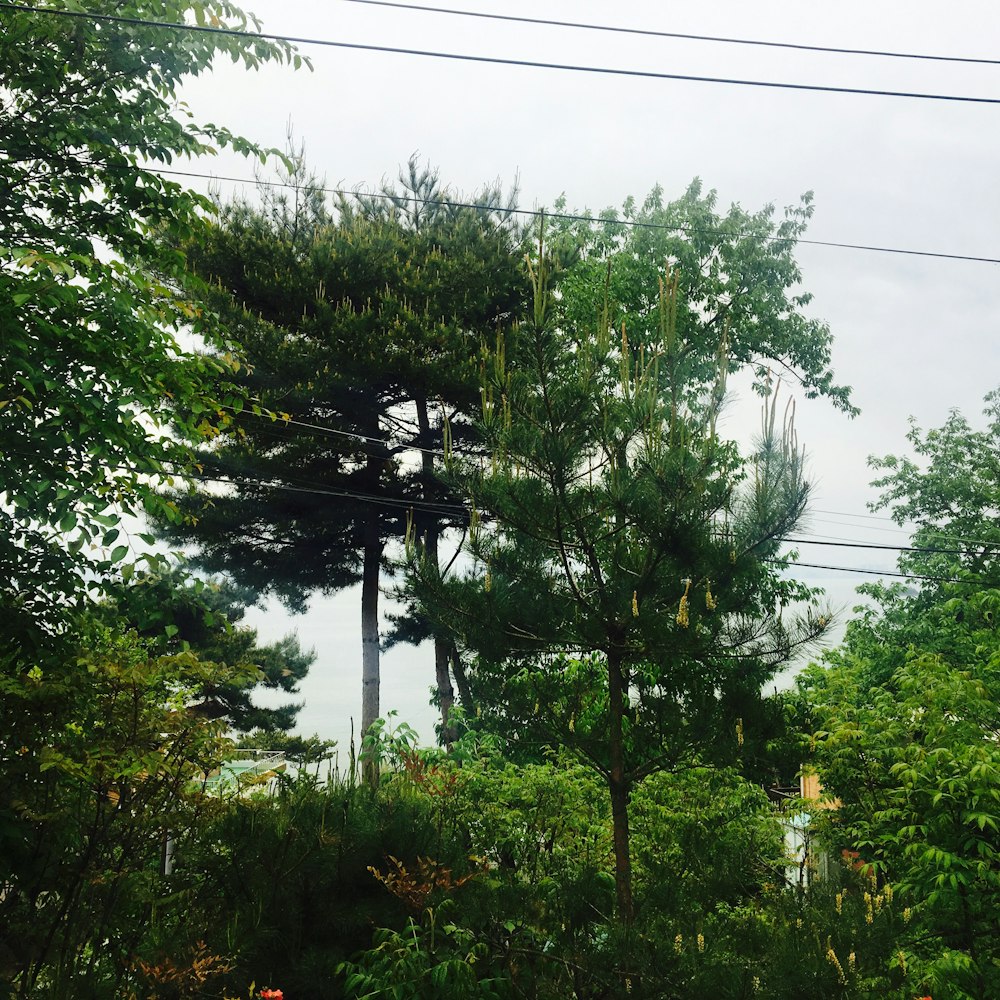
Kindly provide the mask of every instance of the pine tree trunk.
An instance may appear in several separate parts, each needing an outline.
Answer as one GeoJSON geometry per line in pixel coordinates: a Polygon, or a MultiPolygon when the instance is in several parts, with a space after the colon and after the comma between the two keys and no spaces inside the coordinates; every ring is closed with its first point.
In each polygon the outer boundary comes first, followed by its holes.
{"type": "MultiPolygon", "coordinates": [[[[441,742],[448,748],[455,738],[449,727],[448,717],[454,702],[454,694],[449,667],[450,642],[439,635],[434,635],[435,680],[441,709],[441,742]]],[[[440,523],[431,515],[424,536],[425,556],[434,566],[438,567],[438,542],[440,535],[440,523]]],[[[426,449],[431,446],[430,423],[426,400],[418,396],[415,400],[418,424],[422,446],[426,449]]],[[[427,495],[434,477],[433,456],[428,450],[421,452],[421,467],[425,500],[434,498],[427,495]]]]}
{"type": "Polygon", "coordinates": [[[609,704],[609,750],[610,762],[609,785],[612,813],[616,892],[618,915],[623,924],[630,925],[635,921],[632,894],[629,820],[628,816],[629,786],[625,772],[623,730],[624,702],[625,693],[620,654],[608,653],[609,704]]]}
{"type": "MultiPolygon", "coordinates": [[[[365,524],[361,614],[362,646],[362,740],[379,716],[380,674],[380,655],[378,617],[380,565],[382,550],[377,511],[369,510],[365,524]]],[[[374,786],[378,780],[378,761],[366,755],[363,771],[366,782],[374,786]]]]}
{"type": "MultiPolygon", "coordinates": [[[[434,635],[435,678],[441,713],[441,742],[449,748],[455,737],[449,727],[449,714],[454,702],[454,691],[451,679],[449,659],[451,643],[439,635],[434,635]]],[[[425,553],[429,561],[437,565],[437,547],[439,532],[437,523],[429,526],[425,535],[425,553]]]]}
{"type": "Polygon", "coordinates": [[[449,653],[447,641],[436,637],[434,641],[435,659],[435,677],[441,712],[441,742],[449,750],[456,737],[449,724],[449,714],[454,703],[454,690],[452,685],[449,664],[449,653]]]}
{"type": "Polygon", "coordinates": [[[460,703],[467,717],[475,715],[476,706],[467,672],[463,663],[456,643],[450,641],[449,649],[452,671],[458,691],[460,703]]]}

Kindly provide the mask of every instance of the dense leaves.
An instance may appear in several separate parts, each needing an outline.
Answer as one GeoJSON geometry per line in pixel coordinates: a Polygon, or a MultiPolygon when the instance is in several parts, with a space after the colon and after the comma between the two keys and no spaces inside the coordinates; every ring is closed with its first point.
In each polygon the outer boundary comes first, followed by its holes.
{"type": "MultiPolygon", "coordinates": [[[[54,14],[64,6],[41,1],[37,12],[4,10],[0,15],[0,407],[0,609],[6,634],[23,642],[56,625],[67,598],[76,595],[86,573],[102,573],[131,552],[120,518],[149,504],[165,512],[147,477],[185,470],[190,453],[181,439],[163,433],[170,420],[183,437],[200,437],[215,418],[223,379],[236,366],[212,317],[177,291],[176,280],[184,271],[183,257],[157,235],[187,233],[210,204],[156,173],[156,166],[230,145],[251,153],[254,147],[218,126],[197,124],[175,99],[181,80],[206,70],[217,52],[249,65],[291,57],[289,48],[227,36],[175,32],[54,14]],[[204,336],[220,348],[212,357],[185,352],[178,337],[184,331],[204,336]]],[[[121,4],[87,3],[79,11],[139,18],[247,26],[248,18],[230,2],[138,2],[121,4]]]]}
{"type": "MultiPolygon", "coordinates": [[[[199,779],[218,763],[224,747],[220,731],[184,709],[190,695],[209,680],[224,680],[222,669],[186,653],[152,657],[135,638],[120,638],[99,625],[84,625],[69,662],[0,675],[0,755],[4,760],[0,789],[0,982],[14,980],[18,996],[118,996],[130,977],[135,953],[151,925],[152,904],[166,895],[162,881],[163,852],[168,839],[183,846],[193,834],[201,808],[195,792],[199,779]]],[[[162,900],[166,913],[181,900],[162,900]]]]}
{"type": "Polygon", "coordinates": [[[198,691],[194,710],[211,719],[224,719],[234,729],[245,733],[255,729],[267,731],[291,729],[301,704],[290,702],[278,707],[263,707],[253,702],[253,689],[257,687],[294,694],[315,658],[315,651],[303,650],[293,633],[273,643],[259,643],[257,629],[241,624],[247,609],[257,602],[254,594],[227,581],[205,581],[175,569],[171,572],[142,571],[131,577],[128,584],[121,587],[95,611],[111,626],[131,628],[160,654],[192,650],[203,660],[243,669],[244,679],[239,686],[226,676],[207,681],[198,691]]]}
{"type": "Polygon", "coordinates": [[[624,324],[634,350],[657,343],[659,328],[657,282],[665,266],[681,274],[684,294],[678,308],[677,327],[683,347],[677,359],[684,384],[694,399],[716,379],[715,349],[724,331],[732,370],[752,369],[757,390],[767,394],[772,377],[778,374],[801,386],[807,397],[826,396],[847,413],[857,414],[847,387],[837,385],[830,367],[832,336],[826,324],[805,314],[812,295],[800,289],[801,271],[794,258],[795,240],[804,233],[814,208],[810,193],[776,220],[773,205],[751,213],[737,204],[720,213],[715,191],[705,192],[701,181],[695,180],[680,198],[668,202],[658,186],[640,203],[630,197],[619,211],[607,209],[598,223],[552,219],[550,240],[561,260],[568,262],[560,279],[559,321],[569,330],[591,327],[595,318],[595,305],[607,295],[611,326],[618,331],[624,324]]]}
{"type": "MultiPolygon", "coordinates": [[[[949,578],[959,575],[977,582],[996,585],[1000,572],[997,567],[1000,538],[1000,392],[988,394],[984,413],[988,421],[983,429],[975,429],[958,410],[953,410],[943,426],[924,432],[912,422],[908,437],[914,456],[871,458],[872,466],[884,474],[872,484],[883,491],[874,509],[888,510],[899,524],[915,523],[912,545],[929,551],[905,553],[899,562],[902,570],[920,575],[949,578]]],[[[933,581],[924,581],[921,589],[934,593],[933,581]]]]}
{"type": "Polygon", "coordinates": [[[782,850],[782,825],[755,779],[796,759],[786,739],[771,757],[786,700],[761,708],[760,683],[828,622],[816,609],[795,622],[791,606],[816,595],[782,578],[778,540],[799,518],[807,496],[792,422],[779,420],[775,373],[853,413],[830,368],[830,331],[807,315],[791,247],[812,213],[809,197],[777,221],[772,210],[720,212],[697,183],[671,204],[657,191],[596,223],[556,220],[531,268],[535,299],[526,305],[519,232],[495,189],[480,212],[451,206],[435,175],[411,162],[400,187],[326,206],[294,157],[286,160],[296,199],[218,207],[158,175],[155,167],[226,145],[261,152],[221,127],[197,124],[176,100],[178,85],[223,53],[251,68],[266,59],[300,61],[287,48],[258,40],[96,20],[89,13],[242,28],[254,22],[224,0],[88,2],[63,12],[46,1],[0,15],[0,991],[29,998],[274,995],[253,983],[285,988],[290,997],[773,998],[820,996],[986,1000],[1000,992],[1000,786],[997,396],[988,397],[983,431],[954,411],[940,430],[910,430],[913,458],[878,458],[880,508],[918,529],[901,570],[930,577],[914,589],[876,585],[841,646],[805,675],[798,694],[830,805],[813,820],[828,853],[804,891],[782,850]],[[257,682],[292,693],[312,659],[290,638],[266,647],[239,619],[256,594],[271,590],[292,607],[363,578],[367,692],[377,690],[377,596],[393,540],[407,539],[421,566],[395,639],[434,637],[445,750],[417,752],[413,731],[374,720],[378,699],[366,697],[364,752],[382,787],[358,786],[353,748],[336,773],[331,745],[273,732],[293,723],[295,705],[262,711],[249,698],[257,682]],[[257,745],[285,750],[303,771],[229,796],[205,793],[229,746],[206,716],[258,731],[257,745]],[[139,570],[126,516],[144,511],[242,586],[192,581],[158,566],[139,570]],[[762,439],[746,459],[715,433],[728,370],[749,370],[767,401],[762,439]],[[443,568],[438,541],[449,526],[466,529],[471,560],[443,568]],[[468,710],[450,716],[452,669],[468,710]],[[80,608],[87,587],[103,591],[101,605],[80,608]],[[163,495],[172,480],[206,488],[163,495]],[[436,453],[448,454],[448,475],[436,478],[436,453]]]}
{"type": "Polygon", "coordinates": [[[915,551],[901,553],[900,569],[932,577],[913,588],[862,587],[876,603],[850,624],[843,645],[806,673],[800,684],[810,699],[818,729],[814,747],[825,785],[839,803],[829,835],[834,842],[852,849],[896,888],[913,919],[899,937],[900,948],[936,998],[987,998],[997,993],[996,915],[1000,901],[1000,723],[996,708],[1000,692],[1000,592],[990,586],[995,571],[996,501],[996,404],[990,396],[987,432],[976,431],[955,411],[941,429],[909,433],[915,457],[879,459],[875,465],[886,474],[874,484],[884,490],[877,507],[890,509],[900,522],[916,522],[915,551]]]}

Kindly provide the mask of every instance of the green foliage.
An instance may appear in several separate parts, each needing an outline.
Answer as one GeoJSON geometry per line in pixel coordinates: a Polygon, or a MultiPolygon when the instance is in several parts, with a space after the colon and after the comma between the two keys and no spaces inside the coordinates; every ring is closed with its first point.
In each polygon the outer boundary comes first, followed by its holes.
{"type": "Polygon", "coordinates": [[[915,426],[908,437],[918,459],[888,457],[872,463],[888,473],[874,484],[884,491],[876,507],[890,509],[899,522],[916,521],[915,551],[900,555],[902,571],[946,578],[920,581],[919,589],[879,586],[863,588],[877,603],[849,626],[843,646],[805,674],[800,685],[811,701],[816,723],[815,751],[825,787],[839,802],[828,836],[856,852],[895,885],[913,918],[897,942],[907,962],[936,998],[986,998],[998,990],[995,914],[1000,903],[1000,859],[997,830],[1000,819],[1000,759],[996,705],[1000,690],[1000,644],[997,632],[1000,592],[989,587],[995,571],[995,530],[996,398],[989,396],[990,430],[976,432],[954,411],[943,428],[922,433],[915,426]]]}
{"type": "MultiPolygon", "coordinates": [[[[958,410],[952,410],[944,426],[924,432],[912,421],[907,438],[914,452],[914,458],[891,456],[869,459],[872,467],[885,473],[871,484],[883,492],[873,509],[890,511],[897,524],[916,523],[912,546],[945,551],[902,553],[899,563],[902,571],[934,577],[961,577],[989,586],[1000,581],[997,553],[1000,549],[1000,523],[996,517],[1000,504],[1000,391],[987,395],[984,413],[988,423],[983,430],[975,430],[958,410]]],[[[931,596],[938,591],[932,582],[923,581],[920,589],[931,596]]]]}
{"type": "Polygon", "coordinates": [[[796,1000],[806,995],[909,1000],[923,980],[902,969],[895,944],[906,922],[890,888],[849,866],[834,868],[829,881],[818,880],[809,892],[784,888],[778,821],[761,790],[732,772],[704,770],[652,777],[633,793],[636,919],[627,932],[613,919],[614,896],[611,816],[601,782],[592,770],[565,756],[518,768],[489,753],[469,756],[459,768],[438,753],[413,754],[378,794],[424,805],[442,837],[434,857],[450,857],[454,873],[445,881],[441,866],[400,867],[382,878],[388,889],[413,903],[409,922],[380,931],[371,947],[344,966],[350,996],[416,995],[447,967],[451,983],[472,997],[506,995],[551,1000],[570,997],[585,1000],[606,996],[796,1000]],[[465,868],[455,848],[471,852],[465,868]]]}
{"type": "MultiPolygon", "coordinates": [[[[288,46],[213,34],[189,34],[179,46],[176,32],[55,15],[62,5],[42,0],[39,11],[4,11],[0,52],[0,164],[0,412],[0,626],[13,642],[41,642],[88,580],[97,581],[131,552],[120,518],[148,507],[173,517],[149,479],[189,468],[188,439],[201,437],[216,418],[225,380],[236,366],[212,317],[177,290],[185,259],[155,234],[184,238],[211,207],[207,200],[156,174],[155,166],[229,147],[258,154],[260,150],[219,126],[197,124],[175,98],[181,81],[204,71],[218,52],[251,66],[292,57],[288,46]],[[183,351],[178,338],[182,331],[203,337],[218,349],[212,357],[183,351]],[[163,433],[172,421],[175,435],[163,433]]],[[[121,16],[183,22],[188,17],[243,28],[249,18],[227,0],[134,2],[89,7],[121,16]]]]}
{"type": "Polygon", "coordinates": [[[419,857],[441,856],[441,835],[424,799],[377,793],[356,785],[351,775],[323,786],[306,777],[282,780],[274,792],[226,801],[193,844],[176,858],[178,884],[191,887],[197,902],[197,924],[212,951],[229,957],[234,967],[225,982],[231,992],[247,981],[281,983],[286,995],[305,999],[343,996],[343,979],[336,975],[337,965],[370,945],[373,925],[403,929],[410,910],[372,875],[371,869],[385,869],[390,855],[415,871],[419,857]]]}
{"type": "Polygon", "coordinates": [[[764,791],[728,769],[698,768],[678,773],[653,775],[639,786],[632,795],[633,849],[637,887],[645,907],[694,928],[720,903],[734,904],[758,894],[765,883],[774,881],[776,872],[783,863],[780,825],[764,791]]]}
{"type": "Polygon", "coordinates": [[[185,905],[162,878],[162,854],[168,837],[182,850],[193,835],[203,807],[192,783],[218,763],[225,746],[220,730],[186,711],[185,702],[208,679],[223,676],[220,666],[199,661],[190,653],[151,657],[134,636],[123,638],[92,624],[77,635],[75,650],[66,663],[50,661],[32,667],[7,661],[0,683],[0,754],[5,762],[0,782],[0,977],[12,980],[17,996],[112,996],[129,981],[134,954],[155,913],[185,905]]]}
{"type": "MultiPolygon", "coordinates": [[[[164,535],[197,546],[197,564],[212,572],[227,572],[259,593],[273,592],[293,610],[301,610],[312,593],[331,593],[357,582],[362,582],[363,732],[378,718],[378,603],[380,572],[389,569],[385,547],[405,534],[408,510],[415,509],[417,528],[434,546],[441,526],[462,523],[464,511],[433,475],[433,452],[442,447],[444,413],[467,414],[478,396],[477,370],[481,339],[519,308],[523,295],[518,273],[517,239],[495,191],[482,196],[491,207],[483,210],[403,209],[407,198],[449,198],[432,171],[421,172],[413,160],[394,203],[345,199],[331,212],[298,157],[289,178],[297,186],[295,203],[274,199],[258,209],[239,203],[223,207],[219,224],[208,224],[185,245],[194,269],[217,286],[212,301],[251,363],[239,373],[243,393],[256,402],[232,416],[229,426],[201,450],[204,469],[235,484],[225,496],[203,490],[173,497],[185,520],[159,519],[164,535]],[[411,461],[413,448],[423,449],[419,466],[411,461]]],[[[410,623],[399,633],[417,641],[427,635],[426,623],[410,623]]]]}
{"type": "Polygon", "coordinates": [[[615,820],[619,907],[629,919],[627,796],[650,773],[699,761],[715,743],[723,756],[736,757],[765,682],[796,646],[816,638],[828,619],[811,610],[802,618],[786,612],[786,605],[815,595],[778,575],[780,539],[799,521],[809,492],[791,419],[778,428],[776,395],[769,403],[754,461],[744,464],[733,445],[715,434],[729,362],[728,335],[720,330],[711,341],[715,380],[705,392],[686,373],[691,356],[705,352],[711,329],[681,331],[679,317],[687,301],[677,272],[660,277],[656,339],[636,346],[609,328],[612,307],[606,297],[593,326],[559,327],[560,299],[553,291],[550,263],[541,244],[532,272],[534,308],[532,319],[499,340],[484,369],[481,426],[491,453],[489,464],[451,457],[451,481],[464,487],[473,508],[468,541],[473,568],[458,577],[443,579],[435,560],[418,560],[414,585],[430,617],[478,655],[472,680],[478,705],[528,742],[574,748],[608,783],[615,820]]]}
{"type": "Polygon", "coordinates": [[[827,702],[816,707],[823,727],[817,738],[817,758],[826,788],[840,800],[833,835],[888,877],[916,916],[911,931],[899,940],[914,968],[934,986],[933,995],[951,998],[987,998],[999,988],[995,917],[1000,901],[1000,755],[996,709],[1000,658],[995,651],[989,663],[960,671],[936,656],[915,654],[893,675],[891,688],[868,693],[864,701],[827,702]]]}
{"type": "Polygon", "coordinates": [[[489,948],[474,932],[451,921],[453,906],[447,901],[436,908],[427,908],[419,921],[411,918],[404,931],[376,930],[372,949],[366,953],[362,962],[346,962],[337,970],[344,974],[347,995],[358,1000],[467,1000],[502,1000],[516,995],[508,978],[497,974],[498,970],[492,966],[489,948]]]}
{"type": "Polygon", "coordinates": [[[758,392],[769,394],[774,373],[786,375],[803,387],[806,397],[825,396],[846,413],[856,415],[849,388],[836,385],[830,366],[832,337],[826,324],[802,315],[812,296],[798,289],[802,275],[794,258],[795,242],[805,231],[814,209],[811,192],[776,221],[772,205],[753,213],[733,204],[726,213],[718,212],[715,191],[704,192],[701,181],[695,180],[680,198],[666,202],[661,187],[655,187],[641,204],[629,197],[620,213],[608,208],[599,223],[552,219],[549,242],[565,265],[559,277],[560,299],[556,306],[557,322],[568,330],[589,328],[595,321],[595,304],[607,298],[610,324],[617,331],[624,325],[633,348],[657,344],[660,329],[657,283],[666,265],[681,274],[684,294],[678,309],[677,328],[683,347],[679,361],[683,383],[694,398],[716,380],[715,349],[724,330],[732,369],[753,369],[758,392]]]}
{"type": "Polygon", "coordinates": [[[260,730],[248,735],[240,735],[240,747],[270,751],[280,751],[297,766],[305,767],[331,761],[336,755],[336,741],[322,740],[316,735],[305,737],[294,735],[278,730],[260,730]]]}
{"type": "Polygon", "coordinates": [[[474,392],[479,339],[517,302],[503,273],[512,254],[505,229],[495,230],[491,214],[441,215],[412,228],[391,212],[373,217],[347,201],[333,215],[326,209],[299,162],[293,177],[303,188],[296,206],[278,203],[261,212],[241,203],[223,207],[219,223],[205,226],[187,249],[194,269],[224,289],[213,301],[248,354],[252,367],[243,370],[246,390],[263,408],[332,430],[326,434],[243,411],[202,456],[207,468],[240,479],[242,474],[275,486],[240,484],[230,498],[200,494],[178,501],[199,520],[164,530],[199,545],[198,562],[212,570],[230,570],[259,592],[273,591],[295,609],[314,591],[332,592],[359,579],[367,512],[375,510],[378,540],[404,533],[406,503],[429,499],[434,485],[405,471],[400,458],[409,444],[434,445],[434,435],[423,441],[411,412],[415,397],[466,407],[474,392]]]}
{"type": "Polygon", "coordinates": [[[905,923],[902,906],[895,900],[891,889],[846,866],[836,866],[828,879],[815,880],[807,891],[771,888],[750,906],[719,908],[711,921],[700,971],[705,988],[720,987],[720,996],[790,1000],[804,996],[856,998],[867,1000],[910,1000],[927,986],[907,964],[896,943],[905,923]],[[721,938],[713,949],[715,934],[721,938]]]}
{"type": "Polygon", "coordinates": [[[240,685],[225,682],[220,678],[207,683],[199,693],[198,711],[211,718],[225,719],[233,729],[243,732],[258,729],[266,731],[291,729],[300,706],[292,702],[273,709],[254,705],[251,692],[258,686],[294,694],[315,658],[315,652],[302,649],[293,633],[267,645],[258,644],[257,629],[238,624],[255,601],[254,594],[227,581],[203,581],[180,570],[137,572],[102,605],[100,613],[109,623],[134,629],[157,652],[195,651],[201,659],[239,668],[246,677],[240,685]]]}

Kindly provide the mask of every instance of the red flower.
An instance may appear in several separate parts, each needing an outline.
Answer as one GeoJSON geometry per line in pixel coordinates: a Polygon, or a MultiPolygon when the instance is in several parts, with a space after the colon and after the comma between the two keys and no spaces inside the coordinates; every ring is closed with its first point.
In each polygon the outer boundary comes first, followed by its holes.
{"type": "Polygon", "coordinates": [[[269,989],[262,989],[259,995],[262,1000],[283,1000],[283,992],[280,990],[273,990],[269,989]]]}

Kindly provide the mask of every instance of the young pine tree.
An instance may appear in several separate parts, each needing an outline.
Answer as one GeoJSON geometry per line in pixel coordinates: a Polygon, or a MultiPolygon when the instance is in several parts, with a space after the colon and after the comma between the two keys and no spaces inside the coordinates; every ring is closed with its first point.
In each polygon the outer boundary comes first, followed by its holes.
{"type": "Polygon", "coordinates": [[[607,295],[593,327],[555,325],[550,267],[542,245],[531,271],[533,314],[498,343],[482,375],[482,427],[491,455],[477,462],[450,456],[450,475],[465,490],[471,510],[467,569],[458,577],[442,578],[435,560],[415,559],[414,587],[427,614],[478,658],[472,677],[483,713],[505,723],[512,739],[571,746],[600,773],[608,786],[613,822],[617,908],[625,926],[634,920],[629,839],[629,797],[635,786],[650,774],[714,756],[736,758],[762,686],[797,646],[820,633],[826,619],[811,611],[790,621],[784,607],[813,593],[780,578],[779,545],[803,515],[808,491],[791,419],[778,426],[776,393],[766,405],[763,433],[750,462],[717,435],[716,422],[725,392],[728,344],[723,330],[714,345],[716,375],[705,391],[684,375],[691,347],[676,332],[684,276],[668,271],[660,280],[657,335],[633,349],[626,329],[611,330],[607,295]]]}

